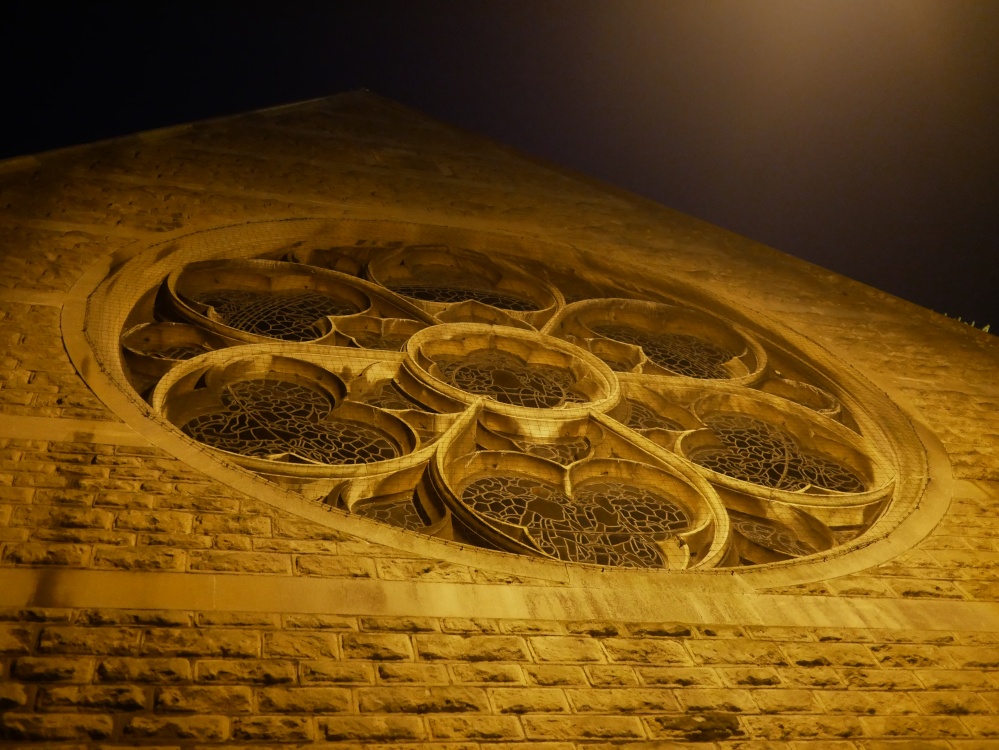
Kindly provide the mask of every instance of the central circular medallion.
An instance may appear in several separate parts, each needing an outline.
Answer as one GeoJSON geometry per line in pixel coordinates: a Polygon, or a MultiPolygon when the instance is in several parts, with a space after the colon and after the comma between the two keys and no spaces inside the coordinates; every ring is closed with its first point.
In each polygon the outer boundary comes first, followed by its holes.
{"type": "Polygon", "coordinates": [[[569,410],[587,408],[609,408],[618,401],[619,389],[616,379],[606,364],[590,353],[568,342],[531,331],[508,327],[471,323],[437,325],[415,334],[407,345],[408,362],[414,375],[425,384],[462,403],[470,403],[481,398],[489,399],[492,410],[513,414],[545,409],[569,410]]]}

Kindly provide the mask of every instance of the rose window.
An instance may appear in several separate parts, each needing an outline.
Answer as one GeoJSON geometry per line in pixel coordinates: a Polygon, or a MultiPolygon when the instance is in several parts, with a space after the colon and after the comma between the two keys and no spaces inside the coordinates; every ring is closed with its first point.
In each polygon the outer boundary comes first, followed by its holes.
{"type": "Polygon", "coordinates": [[[546,560],[611,568],[682,570],[757,565],[817,555],[862,538],[886,511],[897,481],[891,456],[879,448],[882,428],[847,386],[769,327],[674,288],[663,290],[599,277],[498,251],[466,232],[456,241],[421,242],[359,236],[326,243],[317,231],[291,241],[280,233],[256,246],[220,243],[176,251],[175,259],[133,273],[148,281],[115,330],[122,377],[158,419],[212,458],[336,511],[429,537],[546,560]]]}

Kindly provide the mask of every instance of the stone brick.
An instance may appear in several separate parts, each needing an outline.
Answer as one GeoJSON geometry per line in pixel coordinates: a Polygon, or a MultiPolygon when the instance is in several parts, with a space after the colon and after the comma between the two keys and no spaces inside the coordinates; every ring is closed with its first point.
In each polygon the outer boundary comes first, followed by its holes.
{"type": "Polygon", "coordinates": [[[509,620],[500,620],[498,624],[500,632],[508,634],[531,635],[560,635],[564,633],[564,629],[560,623],[549,620],[519,619],[513,619],[509,620]]]}
{"type": "Polygon", "coordinates": [[[466,636],[443,634],[427,634],[415,636],[418,651],[421,659],[433,660],[478,661],[530,661],[523,638],[517,636],[479,635],[466,636]]]}
{"type": "Polygon", "coordinates": [[[244,552],[248,552],[253,549],[253,540],[246,536],[240,536],[237,534],[221,534],[211,537],[213,547],[218,550],[244,552]]]}
{"type": "Polygon", "coordinates": [[[558,665],[546,665],[528,666],[524,669],[530,682],[537,685],[546,686],[585,686],[589,683],[583,668],[578,666],[558,665]]]}
{"type": "Polygon", "coordinates": [[[10,621],[25,625],[29,623],[71,623],[75,614],[73,610],[58,608],[29,607],[27,608],[10,608],[0,609],[0,621],[10,621]]]}
{"type": "Polygon", "coordinates": [[[964,724],[970,731],[972,735],[976,737],[999,738],[999,717],[995,716],[967,716],[962,719],[964,724]]]}
{"type": "Polygon", "coordinates": [[[987,672],[965,669],[961,670],[920,670],[915,674],[924,687],[935,690],[987,690],[993,688],[987,672]]]}
{"type": "Polygon", "coordinates": [[[256,716],[252,717],[237,717],[232,720],[232,736],[234,740],[288,742],[313,740],[315,735],[315,729],[311,718],[303,717],[279,716],[256,716]]]}
{"type": "Polygon", "coordinates": [[[101,740],[109,738],[113,731],[113,722],[111,716],[79,714],[37,714],[31,715],[6,713],[0,715],[0,736],[8,740],[53,742],[60,741],[101,740]]]}
{"type": "Polygon", "coordinates": [[[524,737],[524,733],[517,719],[513,717],[479,716],[472,717],[462,716],[430,716],[429,721],[431,733],[435,739],[458,740],[478,740],[490,742],[490,747],[494,747],[491,742],[498,740],[516,740],[524,737]]]}
{"type": "Polygon", "coordinates": [[[118,512],[115,524],[116,528],[158,533],[185,534],[191,534],[194,516],[190,513],[162,510],[150,511],[128,510],[118,512]]]}
{"type": "Polygon", "coordinates": [[[945,715],[958,716],[972,714],[990,714],[990,708],[975,693],[959,691],[932,693],[914,692],[909,694],[923,713],[931,715],[945,715]]]}
{"type": "Polygon", "coordinates": [[[305,714],[325,714],[347,712],[351,710],[351,691],[345,688],[333,687],[268,687],[255,690],[259,713],[268,714],[298,713],[305,714]]]}
{"type": "Polygon", "coordinates": [[[751,697],[750,691],[735,689],[712,689],[690,688],[678,692],[677,694],[686,711],[693,713],[743,712],[756,713],[756,706],[751,697]]]}
{"type": "Polygon", "coordinates": [[[0,485],[0,500],[8,503],[27,504],[31,503],[36,490],[32,487],[0,485]]]}
{"type": "Polygon", "coordinates": [[[781,678],[777,670],[768,667],[760,668],[745,667],[747,668],[724,668],[716,671],[727,687],[773,687],[781,684],[781,678]]]}
{"type": "MultiPolygon", "coordinates": [[[[627,629],[633,636],[656,637],[685,638],[693,636],[693,629],[688,624],[665,622],[645,622],[643,623],[629,623],[627,629]]],[[[607,632],[600,635],[615,635],[616,632],[607,632]]],[[[615,631],[617,631],[617,626],[612,626],[615,631]]]]}
{"type": "Polygon", "coordinates": [[[967,594],[970,598],[980,600],[991,601],[995,601],[999,600],[999,583],[992,581],[961,581],[958,585],[959,589],[967,594]]]}
{"type": "Polygon", "coordinates": [[[939,667],[946,668],[954,665],[939,647],[924,645],[885,644],[871,646],[871,651],[881,666],[887,668],[916,668],[939,667]]]}
{"type": "MultiPolygon", "coordinates": [[[[570,689],[565,691],[576,713],[641,714],[664,713],[678,712],[680,709],[672,690],[652,688],[632,688],[630,689],[570,689]]],[[[682,691],[680,695],[685,695],[687,691],[682,691]]]]}
{"type": "Polygon", "coordinates": [[[97,544],[108,545],[113,547],[132,546],[135,542],[135,534],[125,532],[85,529],[66,529],[62,528],[52,529],[36,528],[31,531],[30,538],[32,542],[97,544]]]}
{"type": "Polygon", "coordinates": [[[406,633],[435,632],[439,630],[438,622],[435,618],[423,617],[361,617],[359,621],[361,631],[406,633]]]}
{"type": "Polygon", "coordinates": [[[122,548],[99,546],[94,548],[93,559],[93,567],[126,570],[183,571],[186,565],[187,558],[182,550],[152,547],[122,548]]]}
{"type": "Polygon", "coordinates": [[[271,553],[206,550],[192,550],[188,553],[189,559],[189,568],[193,571],[205,571],[228,572],[252,574],[291,574],[291,556],[287,555],[271,553]]]}
{"type": "Polygon", "coordinates": [[[16,544],[7,543],[4,548],[2,560],[6,564],[40,565],[83,566],[87,562],[90,550],[88,546],[77,544],[52,544],[30,543],[16,544]]]}
{"type": "Polygon", "coordinates": [[[802,644],[796,643],[790,643],[782,646],[784,652],[792,664],[804,667],[832,666],[861,667],[875,666],[876,662],[865,646],[857,644],[827,643],[802,644]]]}
{"type": "Polygon", "coordinates": [[[993,690],[985,690],[977,693],[978,697],[981,698],[993,713],[999,714],[999,691],[993,690]]]}
{"type": "Polygon", "coordinates": [[[196,681],[223,684],[281,684],[295,681],[297,674],[295,663],[287,660],[229,659],[202,659],[196,663],[196,681]]]}
{"type": "Polygon", "coordinates": [[[874,640],[880,643],[935,644],[940,645],[954,643],[957,639],[950,631],[912,629],[914,630],[881,630],[873,631],[874,640]]]}
{"type": "Polygon", "coordinates": [[[919,710],[908,694],[901,692],[861,690],[842,691],[838,690],[817,691],[817,698],[825,708],[825,712],[832,714],[841,713],[861,715],[885,715],[919,713],[919,710]]]}
{"type": "Polygon", "coordinates": [[[195,519],[193,529],[188,528],[196,534],[214,535],[221,534],[235,534],[266,537],[271,535],[271,518],[261,515],[221,514],[202,514],[195,519]]]}
{"type": "Polygon", "coordinates": [[[605,739],[643,739],[647,736],[639,717],[599,716],[523,716],[522,721],[526,736],[531,739],[547,739],[560,740],[571,739],[582,740],[605,739]]]}
{"type": "Polygon", "coordinates": [[[749,737],[772,740],[830,739],[859,737],[865,733],[859,719],[843,715],[828,717],[817,715],[804,715],[802,716],[746,716],[741,719],[743,726],[749,737]]]}
{"type": "Polygon", "coordinates": [[[472,577],[468,568],[450,563],[418,559],[377,559],[376,568],[379,578],[383,580],[392,580],[411,581],[415,580],[462,583],[472,583],[472,577]]]}
{"type": "Polygon", "coordinates": [[[40,688],[38,696],[38,707],[47,711],[55,709],[74,710],[136,711],[146,708],[146,694],[140,687],[130,686],[74,685],[40,688]]]}
{"type": "Polygon", "coordinates": [[[412,660],[414,656],[409,636],[389,633],[345,633],[342,637],[343,657],[347,659],[368,660],[412,660]]]}
{"type": "Polygon", "coordinates": [[[692,640],[684,642],[694,658],[695,663],[713,665],[740,664],[762,666],[787,664],[787,660],[779,649],[775,645],[763,642],[741,641],[733,640],[703,641],[692,640]]]}
{"type": "Polygon", "coordinates": [[[249,713],[253,711],[251,690],[246,687],[221,687],[177,686],[156,689],[155,710],[159,712],[189,712],[199,714],[232,714],[249,713]]]}
{"type": "Polygon", "coordinates": [[[691,658],[681,643],[675,641],[647,638],[636,639],[626,638],[610,638],[603,641],[603,645],[609,657],[612,662],[637,662],[643,664],[673,664],[688,665],[692,664],[691,658]]]}
{"type": "Polygon", "coordinates": [[[337,578],[373,578],[375,574],[375,567],[373,559],[356,556],[305,555],[296,555],[295,560],[296,571],[301,575],[337,578]]]}
{"type": "Polygon", "coordinates": [[[903,715],[901,716],[883,716],[863,717],[859,719],[867,735],[874,737],[941,738],[952,737],[968,737],[972,735],[956,717],[903,715]]]}
{"type": "Polygon", "coordinates": [[[213,541],[211,537],[190,535],[160,534],[138,534],[136,542],[138,546],[164,547],[182,549],[211,549],[213,541]]]}
{"type": "Polygon", "coordinates": [[[549,636],[547,637],[530,637],[528,641],[533,652],[539,661],[546,662],[602,662],[606,661],[599,642],[592,638],[565,636],[549,636]]]}
{"type": "Polygon", "coordinates": [[[0,627],[0,654],[8,655],[29,654],[34,641],[35,634],[33,629],[16,623],[2,623],[0,627]]]}
{"type": "Polygon", "coordinates": [[[841,672],[843,679],[850,688],[890,690],[915,690],[922,689],[915,672],[899,669],[868,670],[864,669],[848,669],[841,672]]]}
{"type": "Polygon", "coordinates": [[[279,615],[270,613],[236,612],[218,611],[220,612],[201,612],[196,615],[196,621],[199,627],[216,627],[281,628],[281,619],[279,615]]]}
{"type": "Polygon", "coordinates": [[[19,680],[30,682],[62,682],[83,683],[90,682],[94,672],[94,660],[90,658],[56,657],[18,657],[13,664],[12,672],[19,680]]]}
{"type": "Polygon", "coordinates": [[[700,635],[706,638],[721,638],[725,639],[734,638],[746,638],[746,633],[742,627],[734,625],[725,625],[717,624],[715,625],[702,625],[697,628],[700,635]]]}
{"type": "Polygon", "coordinates": [[[595,687],[622,687],[637,686],[639,683],[635,668],[630,666],[604,665],[593,665],[585,667],[585,672],[591,685],[595,687]]]}
{"type": "Polygon", "coordinates": [[[440,622],[440,628],[443,632],[450,633],[478,634],[495,633],[499,631],[498,623],[494,621],[480,618],[442,618],[440,622]]]}
{"type": "Polygon", "coordinates": [[[294,629],[333,630],[342,631],[357,630],[355,618],[335,615],[287,614],[283,617],[285,629],[294,629]]]}
{"type": "MultiPolygon", "coordinates": [[[[212,536],[213,546],[216,550],[229,551],[250,552],[253,548],[252,540],[250,537],[237,535],[220,535],[212,536]]],[[[271,557],[284,557],[282,555],[271,557]]]]}
{"type": "Polygon", "coordinates": [[[812,628],[790,627],[749,625],[744,628],[747,635],[755,640],[768,641],[796,642],[813,641],[813,632],[812,628]]]}
{"type": "Polygon", "coordinates": [[[991,648],[972,646],[949,646],[943,648],[943,655],[951,662],[940,666],[950,666],[950,663],[962,668],[983,669],[999,669],[999,648],[991,648]]]}
{"type": "Polygon", "coordinates": [[[740,720],[732,714],[726,713],[708,714],[661,716],[653,717],[647,720],[650,736],[658,739],[675,740],[689,743],[711,742],[742,738],[745,734],[740,726],[740,720]]]}
{"type": "Polygon", "coordinates": [[[965,599],[965,593],[956,585],[947,581],[935,581],[916,578],[909,579],[899,578],[893,578],[890,582],[890,588],[899,596],[907,598],[946,599],[965,599]]]}
{"type": "Polygon", "coordinates": [[[490,701],[495,711],[504,714],[543,713],[557,713],[568,712],[569,708],[566,698],[562,690],[551,688],[496,688],[489,691],[490,701]]]}
{"type": "Polygon", "coordinates": [[[130,740],[190,740],[204,742],[216,742],[228,738],[229,720],[222,716],[169,716],[165,717],[155,716],[135,716],[127,720],[123,728],[123,738],[130,740]]]}
{"type": "Polygon", "coordinates": [[[296,516],[286,515],[280,515],[272,518],[272,528],[273,536],[295,539],[316,539],[328,541],[339,541],[347,538],[343,534],[323,525],[296,516]]]}
{"type": "Polygon", "coordinates": [[[489,711],[484,689],[471,687],[393,687],[362,688],[358,690],[358,700],[359,710],[363,713],[452,713],[489,711]]]}
{"type": "Polygon", "coordinates": [[[14,514],[11,525],[53,528],[86,529],[110,529],[114,520],[114,514],[100,509],[34,505],[19,507],[14,514]]]}
{"type": "Polygon", "coordinates": [[[141,626],[182,627],[189,626],[193,623],[192,613],[173,610],[138,610],[98,609],[81,610],[77,619],[77,625],[96,626],[141,626]]]}
{"type": "Polygon", "coordinates": [[[300,662],[301,680],[303,684],[317,683],[322,684],[374,684],[374,671],[372,665],[359,663],[346,663],[330,660],[308,660],[300,662]]]}
{"type": "Polygon", "coordinates": [[[10,682],[0,682],[0,713],[1,713],[27,705],[29,698],[28,692],[23,685],[10,682]]]}
{"type": "Polygon", "coordinates": [[[362,741],[381,740],[401,741],[408,740],[421,740],[426,738],[427,734],[422,717],[412,716],[351,716],[339,717],[335,716],[320,719],[319,723],[320,729],[326,739],[331,741],[358,740],[362,741]]]}
{"type": "Polygon", "coordinates": [[[813,631],[814,638],[820,642],[843,642],[847,643],[852,642],[859,643],[870,642],[874,639],[870,630],[861,628],[818,628],[813,631]]]}
{"type": "Polygon", "coordinates": [[[264,656],[269,658],[279,657],[315,659],[324,658],[338,658],[337,635],[329,633],[274,632],[264,634],[263,647],[264,656]]]}
{"type": "Polygon", "coordinates": [[[762,713],[771,714],[804,713],[813,713],[818,712],[819,707],[816,703],[810,691],[790,689],[761,689],[752,691],[752,698],[762,713]]]}
{"type": "Polygon", "coordinates": [[[239,501],[232,498],[211,495],[205,492],[206,486],[202,484],[188,484],[178,482],[174,493],[157,498],[157,505],[164,507],[174,507],[179,509],[217,513],[234,514],[239,511],[239,501]]]}
{"type": "Polygon", "coordinates": [[[113,655],[133,654],[138,650],[140,630],[136,629],[109,627],[102,628],[70,627],[55,626],[43,628],[39,643],[39,651],[45,653],[113,655]]]}
{"type": "Polygon", "coordinates": [[[406,663],[390,663],[378,664],[377,673],[380,682],[394,684],[414,683],[419,684],[437,684],[444,685],[449,683],[450,679],[446,667],[440,664],[406,663]]]}
{"type": "Polygon", "coordinates": [[[109,658],[101,661],[97,669],[98,680],[110,683],[124,683],[128,682],[147,683],[168,683],[189,682],[193,676],[189,660],[179,658],[147,659],[123,658],[109,658]]]}
{"type": "Polygon", "coordinates": [[[525,682],[523,669],[519,665],[484,663],[467,663],[452,665],[450,669],[456,681],[461,683],[476,684],[521,684],[525,682]]]}
{"type": "Polygon", "coordinates": [[[142,641],[142,653],[146,655],[159,656],[206,656],[253,657],[259,656],[261,651],[261,639],[259,633],[244,630],[219,628],[206,630],[180,629],[150,629],[144,633],[142,641]]]}
{"type": "Polygon", "coordinates": [[[637,667],[636,670],[642,682],[648,685],[658,685],[682,688],[689,687],[720,687],[722,684],[714,670],[707,668],[661,667],[637,667]]]}

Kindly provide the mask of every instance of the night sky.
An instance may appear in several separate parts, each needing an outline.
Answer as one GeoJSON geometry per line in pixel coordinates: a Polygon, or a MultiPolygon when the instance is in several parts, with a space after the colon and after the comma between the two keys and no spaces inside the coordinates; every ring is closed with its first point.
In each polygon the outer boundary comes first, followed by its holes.
{"type": "Polygon", "coordinates": [[[0,61],[4,70],[1,158],[184,122],[262,108],[364,87],[444,120],[621,187],[954,317],[999,328],[999,2],[954,0],[538,0],[369,2],[359,3],[234,3],[229,6],[133,3],[70,11],[40,2],[4,10],[0,24],[0,61]]]}

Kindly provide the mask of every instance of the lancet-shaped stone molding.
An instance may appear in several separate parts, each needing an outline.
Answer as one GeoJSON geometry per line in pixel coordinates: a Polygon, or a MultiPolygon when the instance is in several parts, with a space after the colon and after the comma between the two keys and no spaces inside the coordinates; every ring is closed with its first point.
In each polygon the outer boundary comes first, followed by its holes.
{"type": "Polygon", "coordinates": [[[540,262],[547,255],[525,241],[459,230],[386,222],[303,220],[221,228],[177,240],[126,262],[92,297],[89,335],[100,363],[152,418],[182,436],[208,460],[234,465],[328,508],[449,541],[572,564],[676,571],[786,562],[855,544],[887,517],[899,484],[898,449],[885,427],[892,406],[855,375],[838,371],[820,351],[808,351],[776,325],[674,283],[657,287],[644,278],[605,278],[540,262]]]}

